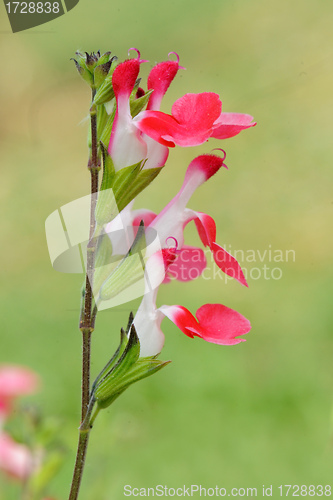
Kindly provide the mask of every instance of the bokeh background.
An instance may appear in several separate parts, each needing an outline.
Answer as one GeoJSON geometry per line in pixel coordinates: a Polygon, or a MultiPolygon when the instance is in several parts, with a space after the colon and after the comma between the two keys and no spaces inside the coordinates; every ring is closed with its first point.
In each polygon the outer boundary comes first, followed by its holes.
{"type": "MultiPolygon", "coordinates": [[[[124,60],[129,47],[138,47],[149,62],[142,68],[144,77],[155,62],[165,59],[169,51],[178,51],[183,66],[163,102],[163,111],[168,112],[173,101],[187,92],[213,91],[221,94],[224,110],[250,113],[259,125],[224,143],[229,171],[220,172],[194,196],[189,206],[214,216],[218,227],[218,241],[231,250],[256,251],[256,262],[241,262],[249,274],[254,267],[248,289],[215,275],[211,261],[209,279],[183,284],[174,282],[160,290],[159,304],[183,304],[194,312],[203,303],[220,302],[243,313],[254,325],[245,342],[233,347],[216,346],[186,337],[165,319],[166,344],[161,357],[173,361],[165,370],[128,390],[109,410],[102,413],[92,434],[81,500],[123,498],[124,485],[135,487],[202,485],[206,487],[258,487],[285,484],[331,484],[333,463],[332,412],[332,173],[333,3],[320,0],[284,2],[272,0],[141,1],[82,0],[71,12],[45,25],[12,35],[3,4],[1,10],[0,140],[1,144],[1,338],[0,361],[28,365],[41,375],[44,389],[32,399],[46,415],[56,415],[62,423],[62,434],[68,448],[65,464],[49,489],[57,499],[66,498],[75,454],[80,400],[80,335],[77,328],[81,276],[56,273],[50,265],[44,234],[44,221],[51,212],[88,192],[89,178],[86,168],[86,140],[89,91],[70,60],[76,50],[111,51],[124,60]],[[269,260],[269,250],[282,252],[283,262],[269,260]],[[296,259],[286,259],[286,250],[294,250],[296,259]]],[[[201,147],[171,151],[167,166],[155,182],[141,195],[136,204],[158,211],[178,190],[188,163],[196,155],[222,145],[214,139],[201,147]]],[[[118,333],[133,303],[100,313],[93,341],[93,373],[97,373],[118,342],[118,333]]],[[[16,498],[16,487],[11,485],[3,499],[16,498]]],[[[188,241],[198,243],[194,230],[188,230],[188,241]]]]}

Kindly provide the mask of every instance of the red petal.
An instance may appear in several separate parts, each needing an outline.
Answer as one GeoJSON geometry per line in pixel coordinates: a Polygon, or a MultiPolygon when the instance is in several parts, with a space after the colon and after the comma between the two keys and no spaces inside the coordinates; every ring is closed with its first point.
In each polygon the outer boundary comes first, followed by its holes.
{"type": "Polygon", "coordinates": [[[129,97],[133,89],[138,76],[140,67],[140,63],[138,59],[130,59],[118,65],[115,69],[113,73],[112,80],[112,84],[113,88],[116,98],[120,95],[125,95],[129,97]]]}
{"type": "Polygon", "coordinates": [[[159,111],[147,111],[138,115],[141,119],[135,119],[134,122],[138,129],[156,141],[168,147],[175,147],[175,143],[173,136],[179,134],[179,125],[173,117],[159,111]],[[162,136],[167,136],[168,134],[168,138],[166,139],[162,136]]]}
{"type": "Polygon", "coordinates": [[[236,311],[221,304],[205,304],[197,310],[198,323],[195,318],[185,307],[177,305],[173,306],[162,306],[159,310],[173,322],[183,333],[192,338],[198,336],[209,342],[222,345],[234,345],[246,340],[235,338],[249,332],[251,328],[250,322],[246,318],[236,311]]]}
{"type": "Polygon", "coordinates": [[[197,169],[198,170],[204,173],[206,181],[216,173],[222,166],[226,167],[223,162],[225,157],[223,158],[216,155],[206,154],[205,155],[201,155],[195,158],[189,165],[186,171],[184,182],[185,184],[197,169]]]}
{"type": "Polygon", "coordinates": [[[178,61],[166,61],[160,63],[153,67],[148,77],[148,90],[155,89],[149,100],[147,107],[148,110],[158,110],[160,106],[160,102],[178,71],[179,67],[178,61]]]}
{"type": "Polygon", "coordinates": [[[204,246],[210,246],[215,242],[216,238],[216,225],[214,219],[208,215],[200,212],[196,212],[197,217],[198,218],[194,219],[198,232],[200,238],[204,246]]]}
{"type": "Polygon", "coordinates": [[[194,316],[185,307],[177,305],[172,306],[163,306],[158,309],[173,322],[183,333],[191,338],[198,334],[187,329],[191,326],[194,330],[198,324],[194,316]]]}
{"type": "Polygon", "coordinates": [[[220,115],[221,107],[221,102],[218,95],[213,93],[203,93],[201,94],[187,94],[175,102],[172,108],[172,116],[163,113],[158,111],[147,111],[141,113],[135,123],[140,130],[158,142],[169,147],[179,146],[186,147],[199,145],[208,140],[212,133],[212,128],[214,123],[220,115]]]}
{"type": "Polygon", "coordinates": [[[224,273],[240,282],[243,285],[248,287],[248,285],[242,270],[238,262],[234,257],[218,244],[214,242],[210,247],[215,261],[218,266],[224,273]]]}
{"type": "Polygon", "coordinates": [[[212,93],[208,93],[192,94],[190,93],[185,95],[176,101],[175,102],[172,107],[172,114],[175,119],[189,130],[204,130],[211,129],[214,123],[220,115],[222,105],[218,94],[212,93]]]}
{"type": "Polygon", "coordinates": [[[246,340],[244,339],[236,339],[235,337],[248,333],[251,328],[251,324],[246,318],[236,311],[221,304],[205,304],[197,310],[196,314],[201,330],[200,336],[206,341],[224,345],[232,345],[246,340]]]}
{"type": "Polygon", "coordinates": [[[243,130],[256,125],[256,122],[252,122],[253,118],[251,115],[238,113],[222,113],[218,119],[214,124],[213,131],[211,136],[218,139],[224,139],[232,137],[238,134],[243,130]]]}

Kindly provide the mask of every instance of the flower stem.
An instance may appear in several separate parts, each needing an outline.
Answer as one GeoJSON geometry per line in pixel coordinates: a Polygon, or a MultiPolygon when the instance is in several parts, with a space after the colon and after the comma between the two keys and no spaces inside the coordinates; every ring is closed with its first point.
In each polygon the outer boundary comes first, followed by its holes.
{"type": "MultiPolygon", "coordinates": [[[[81,424],[79,430],[79,438],[76,459],[70,493],[69,500],[77,500],[83,473],[90,431],[92,426],[90,423],[90,417],[93,405],[89,405],[90,399],[90,369],[91,347],[91,335],[94,329],[95,316],[97,311],[93,307],[93,286],[95,255],[96,246],[95,229],[95,212],[98,190],[98,176],[100,168],[100,160],[98,152],[97,139],[97,115],[96,106],[92,105],[90,110],[91,128],[91,152],[88,164],[91,176],[91,193],[90,224],[89,241],[87,247],[87,266],[84,297],[81,311],[80,322],[80,329],[82,333],[82,381],[81,404],[81,424]]],[[[93,89],[92,99],[93,101],[95,91],[93,89]]]]}
{"type": "Polygon", "coordinates": [[[79,439],[77,452],[75,466],[74,471],[70,493],[69,500],[75,500],[78,498],[79,490],[83,472],[85,461],[88,443],[89,435],[89,431],[80,431],[79,435],[79,439]]]}

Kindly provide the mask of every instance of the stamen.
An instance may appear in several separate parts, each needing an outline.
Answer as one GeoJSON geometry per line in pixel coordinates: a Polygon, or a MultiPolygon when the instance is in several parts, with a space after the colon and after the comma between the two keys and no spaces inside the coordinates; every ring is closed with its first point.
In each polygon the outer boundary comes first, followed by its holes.
{"type": "Polygon", "coordinates": [[[212,154],[214,150],[215,151],[221,151],[223,154],[224,155],[222,161],[224,161],[226,157],[226,153],[223,149],[219,148],[215,148],[211,150],[210,154],[212,154]]]}
{"type": "Polygon", "coordinates": [[[174,250],[177,250],[178,246],[178,242],[177,239],[171,236],[167,238],[165,242],[168,247],[169,251],[170,249],[174,250]],[[169,241],[169,240],[173,240],[174,244],[174,246],[171,246],[170,242],[169,241]]]}
{"type": "Polygon", "coordinates": [[[141,55],[140,51],[136,48],[133,47],[128,50],[128,56],[130,56],[130,51],[133,50],[136,52],[137,52],[137,60],[141,63],[139,64],[146,62],[148,62],[148,60],[146,60],[140,59],[141,55]]]}
{"type": "Polygon", "coordinates": [[[182,66],[179,65],[179,56],[177,52],[173,52],[173,51],[168,53],[168,57],[169,61],[171,61],[170,56],[172,54],[176,55],[176,61],[178,65],[178,69],[181,69],[186,70],[186,68],[182,66]]]}

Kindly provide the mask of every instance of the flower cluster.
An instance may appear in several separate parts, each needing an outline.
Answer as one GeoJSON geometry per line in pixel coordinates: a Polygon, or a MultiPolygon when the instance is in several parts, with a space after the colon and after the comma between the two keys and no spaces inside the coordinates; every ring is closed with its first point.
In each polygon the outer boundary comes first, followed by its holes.
{"type": "MultiPolygon", "coordinates": [[[[237,312],[221,304],[205,304],[196,313],[197,319],[185,307],[178,305],[156,307],[156,297],[160,283],[170,281],[170,277],[179,277],[177,270],[180,266],[196,269],[198,277],[205,268],[204,257],[199,261],[183,256],[193,255],[192,248],[184,244],[184,227],[193,220],[204,246],[209,248],[219,269],[247,287],[244,275],[236,259],[216,242],[216,224],[209,215],[190,209],[187,205],[194,191],[222,168],[226,168],[224,151],[198,156],[189,164],[181,190],[158,215],[148,210],[132,210],[133,201],[138,193],[148,185],[166,163],[170,147],[190,147],[202,144],[210,138],[221,139],[229,138],[254,125],[252,115],[222,112],[222,104],[219,96],[214,92],[189,93],[175,101],[169,114],[160,111],[162,98],[181,67],[177,53],[169,53],[169,60],[156,64],[149,73],[146,92],[140,87],[138,78],[141,65],[144,61],[137,50],[137,57],[129,59],[110,69],[103,83],[96,89],[94,101],[98,107],[104,104],[109,116],[99,137],[104,147],[104,173],[96,212],[97,230],[95,234],[108,233],[112,244],[113,255],[124,255],[123,262],[102,278],[98,269],[94,292],[97,303],[123,291],[127,284],[132,283],[139,275],[126,259],[129,255],[128,250],[134,243],[138,225],[144,225],[145,231],[154,230],[160,243],[160,250],[145,250],[146,273],[156,278],[154,287],[146,286],[142,302],[134,319],[134,325],[140,340],[140,356],[156,356],[163,348],[164,336],[160,327],[162,319],[166,316],[178,326],[183,333],[192,338],[197,336],[207,341],[225,345],[237,344],[245,339],[238,338],[250,330],[250,322],[237,312]],[[126,238],[116,235],[119,224],[119,217],[128,228],[126,238]],[[114,206],[108,198],[107,190],[112,192],[120,213],[118,217],[114,206]],[[155,171],[154,175],[149,176],[149,171],[155,171]],[[133,177],[135,169],[138,173],[133,177]]],[[[187,279],[191,279],[189,272],[187,279]]]]}
{"type": "MultiPolygon", "coordinates": [[[[127,241],[133,241],[139,224],[142,220],[147,231],[152,230],[156,231],[161,248],[160,252],[146,255],[149,276],[160,275],[159,284],[170,282],[169,275],[182,281],[182,273],[176,271],[182,266],[196,270],[195,276],[199,276],[205,269],[204,257],[192,259],[191,256],[197,255],[200,250],[184,244],[184,229],[189,222],[194,221],[200,238],[204,246],[210,249],[216,263],[222,271],[234,278],[243,285],[247,286],[244,275],[236,259],[224,249],[216,243],[216,226],[214,221],[209,215],[186,208],[187,204],[195,190],[225,166],[220,156],[210,154],[198,156],[191,162],[186,172],[184,182],[179,192],[158,215],[148,210],[132,210],[131,206],[127,206],[119,215],[127,227],[127,241]]],[[[134,323],[140,340],[141,356],[150,356],[158,354],[163,347],[164,337],[160,327],[162,319],[166,316],[179,327],[181,331],[191,338],[197,336],[207,341],[224,345],[234,345],[244,340],[237,337],[250,331],[250,322],[236,311],[220,304],[207,304],[198,309],[196,314],[198,322],[186,308],[180,305],[155,307],[159,285],[152,289],[147,285],[142,302],[134,319],[134,323]]],[[[109,235],[114,249],[118,252],[125,252],[125,247],[121,248],[117,233],[114,229],[120,225],[117,218],[107,225],[106,230],[109,235]]],[[[192,273],[187,273],[186,281],[191,279],[192,273]]]]}
{"type": "Polygon", "coordinates": [[[97,377],[89,394],[89,407],[82,425],[84,430],[90,428],[89,418],[97,401],[98,409],[106,407],[132,383],[156,372],[166,364],[156,358],[164,345],[164,335],[161,329],[162,318],[167,317],[189,338],[197,337],[221,345],[234,345],[245,340],[241,337],[250,331],[250,322],[239,313],[222,304],[204,304],[196,312],[196,317],[182,305],[164,305],[156,307],[158,288],[173,277],[185,281],[193,278],[192,272],[179,276],[179,268],[196,269],[196,276],[200,275],[206,267],[203,251],[186,245],[184,241],[184,229],[190,222],[194,222],[203,246],[210,250],[216,264],[224,273],[234,278],[242,285],[247,286],[245,277],[236,259],[216,242],[216,223],[209,215],[192,209],[187,206],[194,191],[225,167],[225,153],[222,149],[195,157],[188,167],[182,187],[176,195],[158,215],[146,210],[133,210],[133,204],[138,194],[150,184],[163,169],[167,161],[170,148],[199,146],[211,138],[220,140],[233,137],[256,124],[249,114],[223,112],[220,96],[214,92],[188,93],[173,102],[170,115],[161,110],[162,99],[181,67],[177,53],[170,53],[168,60],[156,64],[149,73],[146,90],[142,88],[139,76],[141,65],[145,62],[137,49],[130,49],[136,51],[136,56],[116,64],[110,52],[103,54],[76,54],[76,68],[92,90],[92,103],[90,109],[91,129],[88,141],[90,152],[88,165],[92,178],[91,221],[87,253],[87,277],[82,304],[80,326],[82,331],[91,332],[94,328],[97,311],[132,299],[130,288],[134,289],[140,281],[142,301],[135,315],[131,313],[126,331],[122,330],[121,342],[117,351],[97,377]],[[103,175],[100,184],[97,179],[103,158],[103,175]],[[200,262],[192,257],[195,249],[201,256],[200,262]]]}
{"type": "MultiPolygon", "coordinates": [[[[233,137],[245,129],[254,126],[253,117],[246,114],[222,112],[222,103],[217,93],[207,92],[196,94],[188,93],[173,103],[171,115],[160,112],[161,101],[163,97],[180,68],[178,54],[176,61],[170,60],[157,64],[149,73],[147,84],[149,98],[146,110],[140,111],[134,118],[131,113],[130,99],[136,84],[142,62],[138,51],[138,57],[123,62],[116,67],[112,75],[112,84],[115,97],[116,109],[108,148],[108,152],[112,159],[116,170],[132,165],[145,159],[144,169],[164,166],[168,157],[168,148],[178,146],[185,147],[196,146],[204,143],[211,137],[222,139],[233,137]]],[[[139,98],[145,95],[140,87],[136,92],[135,97],[139,98]]]]}

